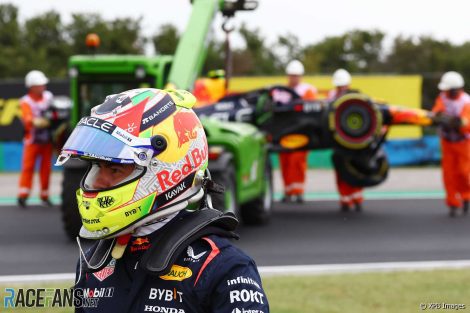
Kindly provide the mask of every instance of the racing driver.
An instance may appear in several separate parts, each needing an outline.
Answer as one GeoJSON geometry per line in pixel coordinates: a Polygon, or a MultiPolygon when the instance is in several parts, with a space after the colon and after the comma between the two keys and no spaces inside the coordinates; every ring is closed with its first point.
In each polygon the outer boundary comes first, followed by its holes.
{"type": "Polygon", "coordinates": [[[106,97],[103,103],[94,107],[90,116],[81,119],[65,144],[56,163],[61,165],[71,158],[78,158],[90,164],[76,194],[83,226],[80,231],[80,237],[97,241],[84,253],[79,238],[80,258],[77,268],[74,301],[76,312],[169,312],[173,313],[208,312],[269,312],[269,306],[255,262],[228,240],[237,236],[234,232],[238,222],[233,215],[213,209],[208,192],[221,192],[222,188],[211,180],[207,170],[208,158],[207,140],[202,126],[192,107],[196,100],[189,92],[178,90],[162,90],[146,88],[130,90],[106,97]]]}

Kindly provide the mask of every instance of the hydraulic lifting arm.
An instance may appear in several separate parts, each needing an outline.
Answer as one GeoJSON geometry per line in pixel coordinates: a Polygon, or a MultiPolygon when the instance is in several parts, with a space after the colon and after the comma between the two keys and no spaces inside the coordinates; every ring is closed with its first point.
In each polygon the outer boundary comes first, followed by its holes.
{"type": "Polygon", "coordinates": [[[168,83],[176,88],[181,89],[191,90],[195,81],[201,70],[206,56],[208,45],[208,35],[213,21],[217,12],[221,11],[224,16],[231,17],[238,11],[254,10],[257,6],[258,2],[255,0],[238,0],[234,1],[224,0],[191,0],[193,8],[187,27],[180,40],[175,53],[172,66],[169,75],[168,83]]]}

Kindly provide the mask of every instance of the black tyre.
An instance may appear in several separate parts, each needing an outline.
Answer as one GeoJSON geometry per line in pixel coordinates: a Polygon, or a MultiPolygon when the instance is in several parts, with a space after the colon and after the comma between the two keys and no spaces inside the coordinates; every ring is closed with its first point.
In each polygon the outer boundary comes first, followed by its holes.
{"type": "Polygon", "coordinates": [[[264,172],[265,187],[262,194],[257,198],[241,206],[241,212],[242,220],[245,224],[250,225],[260,225],[268,223],[270,219],[272,210],[273,196],[272,169],[268,158],[266,161],[264,172]]]}
{"type": "Polygon", "coordinates": [[[79,213],[78,208],[76,197],[76,191],[79,187],[80,181],[84,175],[86,170],[85,168],[64,168],[63,178],[62,185],[62,191],[61,195],[62,201],[61,207],[63,226],[64,224],[64,229],[67,235],[71,240],[75,240],[78,235],[80,229],[82,225],[81,220],[79,213]]]}
{"type": "Polygon", "coordinates": [[[223,171],[215,171],[211,172],[211,176],[213,181],[224,186],[225,190],[224,194],[211,194],[213,208],[221,211],[225,213],[230,212],[234,213],[240,219],[240,215],[238,203],[236,195],[236,183],[235,170],[233,164],[230,163],[227,168],[223,171]]]}
{"type": "Polygon", "coordinates": [[[382,148],[381,148],[376,151],[368,153],[364,152],[360,154],[353,154],[349,155],[343,151],[334,151],[332,157],[333,163],[336,171],[342,180],[353,186],[364,187],[370,187],[378,185],[384,181],[388,175],[389,165],[387,157],[382,148]]]}

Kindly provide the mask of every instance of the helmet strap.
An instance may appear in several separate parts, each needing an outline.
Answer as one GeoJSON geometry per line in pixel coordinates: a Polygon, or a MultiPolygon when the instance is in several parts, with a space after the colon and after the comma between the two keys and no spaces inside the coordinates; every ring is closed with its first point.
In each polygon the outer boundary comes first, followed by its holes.
{"type": "Polygon", "coordinates": [[[131,237],[131,234],[127,234],[117,237],[116,243],[113,248],[111,254],[114,259],[120,259],[123,255],[127,246],[128,243],[131,237]]]}
{"type": "Polygon", "coordinates": [[[225,190],[225,187],[222,185],[217,183],[211,179],[207,177],[205,177],[202,183],[202,188],[208,193],[212,193],[223,194],[225,190]]]}

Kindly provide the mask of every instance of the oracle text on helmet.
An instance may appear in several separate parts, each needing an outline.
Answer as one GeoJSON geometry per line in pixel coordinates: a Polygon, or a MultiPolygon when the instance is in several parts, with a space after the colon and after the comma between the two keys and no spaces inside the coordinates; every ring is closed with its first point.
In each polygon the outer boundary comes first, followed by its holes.
{"type": "Polygon", "coordinates": [[[78,122],[77,126],[81,126],[83,125],[91,127],[102,130],[103,131],[110,134],[112,133],[115,127],[116,126],[111,123],[107,122],[97,118],[91,117],[84,117],[78,122]]]}

